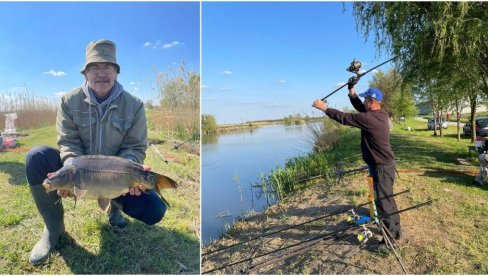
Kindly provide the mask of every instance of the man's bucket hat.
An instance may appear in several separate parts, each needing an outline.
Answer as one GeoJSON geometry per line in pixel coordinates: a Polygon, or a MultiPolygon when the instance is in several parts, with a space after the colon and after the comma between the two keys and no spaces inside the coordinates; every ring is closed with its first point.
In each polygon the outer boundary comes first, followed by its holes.
{"type": "Polygon", "coordinates": [[[80,73],[84,74],[87,67],[90,63],[101,62],[110,63],[114,64],[118,73],[120,73],[120,67],[117,63],[116,58],[116,48],[115,43],[109,40],[103,39],[97,41],[93,41],[88,44],[86,48],[85,62],[83,67],[80,73]]]}

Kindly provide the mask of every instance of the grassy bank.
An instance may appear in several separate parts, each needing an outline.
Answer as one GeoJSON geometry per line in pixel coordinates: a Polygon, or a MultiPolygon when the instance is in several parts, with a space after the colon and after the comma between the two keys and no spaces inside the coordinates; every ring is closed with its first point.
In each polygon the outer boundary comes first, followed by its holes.
{"type": "Polygon", "coordinates": [[[28,131],[29,137],[20,137],[21,149],[16,151],[0,152],[0,187],[3,192],[0,195],[0,230],[3,234],[0,240],[0,274],[194,274],[199,273],[200,193],[200,184],[199,152],[182,147],[173,150],[174,142],[150,129],[148,137],[160,140],[160,144],[151,145],[148,149],[145,164],[151,166],[154,171],[162,173],[176,180],[181,187],[175,191],[166,190],[162,192],[171,205],[162,221],[155,225],[149,226],[126,216],[130,223],[125,229],[110,227],[107,216],[99,211],[96,201],[82,200],[77,203],[75,208],[73,199],[64,199],[66,232],[58,246],[57,250],[46,265],[35,267],[28,263],[29,252],[42,235],[43,222],[36,209],[25,179],[25,154],[28,149],[36,145],[48,145],[56,147],[56,131],[53,125],[28,131]]]}
{"type": "MultiPolygon", "coordinates": [[[[468,155],[467,146],[471,144],[469,137],[457,142],[455,127],[449,126],[444,133],[444,137],[433,136],[433,131],[426,130],[426,123],[411,120],[404,125],[396,125],[391,136],[392,145],[398,162],[397,167],[400,173],[395,182],[394,192],[410,189],[410,193],[397,197],[397,205],[402,209],[429,200],[434,200],[432,205],[401,214],[403,237],[399,243],[399,252],[410,274],[488,274],[488,241],[485,233],[488,226],[488,185],[481,188],[470,185],[480,165],[475,154],[468,155]]],[[[279,203],[262,213],[251,215],[236,224],[224,238],[204,249],[204,252],[213,249],[304,222],[337,210],[347,210],[357,204],[367,201],[366,171],[333,178],[332,170],[327,177],[305,181],[279,203]]],[[[316,248],[250,272],[259,274],[402,274],[401,270],[393,253],[380,254],[369,251],[367,246],[359,244],[355,237],[359,233],[351,233],[350,237],[340,242],[327,241],[316,248]]],[[[203,261],[204,271],[293,244],[343,225],[346,216],[337,216],[286,231],[206,257],[203,261]]],[[[303,167],[316,163],[320,166],[333,165],[342,170],[359,168],[363,163],[359,154],[358,130],[350,130],[343,142],[328,154],[337,156],[333,159],[325,152],[323,157],[312,156],[299,161],[294,161],[283,171],[290,170],[290,179],[295,179],[294,171],[299,171],[295,163],[303,167]],[[342,162],[330,162],[328,158],[342,162]]],[[[232,274],[248,268],[252,263],[243,263],[216,272],[232,274]]],[[[265,260],[256,258],[253,263],[265,260]]]]}

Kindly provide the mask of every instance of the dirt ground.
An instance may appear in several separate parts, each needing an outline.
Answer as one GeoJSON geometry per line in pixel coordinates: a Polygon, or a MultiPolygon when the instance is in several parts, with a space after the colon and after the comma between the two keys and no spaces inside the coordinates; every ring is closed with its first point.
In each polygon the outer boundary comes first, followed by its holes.
{"type": "MultiPolygon", "coordinates": [[[[366,172],[362,172],[349,176],[328,190],[323,181],[317,185],[283,200],[280,204],[274,206],[262,213],[253,214],[239,222],[222,238],[202,249],[202,273],[215,274],[379,274],[403,274],[402,268],[391,251],[376,252],[375,249],[381,237],[374,225],[370,227],[375,236],[363,245],[357,239],[360,229],[352,229],[318,242],[304,244],[261,257],[259,255],[292,245],[348,226],[346,213],[333,216],[278,233],[211,254],[204,253],[268,233],[314,219],[327,214],[350,209],[356,205],[367,202],[366,172]],[[250,260],[214,271],[211,270],[248,259],[250,260]]],[[[414,274],[426,274],[431,270],[428,259],[436,254],[429,254],[430,246],[436,242],[433,237],[442,236],[442,227],[427,228],[423,220],[428,220],[430,205],[400,214],[403,234],[398,244],[398,251],[409,273],[414,274]]],[[[402,209],[428,200],[428,198],[419,198],[408,193],[396,197],[398,208],[402,209]]],[[[395,193],[412,187],[416,181],[407,174],[395,181],[395,193]]],[[[367,206],[358,209],[360,214],[368,214],[367,206]]],[[[436,260],[432,260],[434,267],[436,260]]]]}

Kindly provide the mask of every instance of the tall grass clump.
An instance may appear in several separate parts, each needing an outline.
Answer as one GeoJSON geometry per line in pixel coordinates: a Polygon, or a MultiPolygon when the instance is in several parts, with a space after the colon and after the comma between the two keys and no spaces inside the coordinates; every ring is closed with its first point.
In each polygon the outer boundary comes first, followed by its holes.
{"type": "Polygon", "coordinates": [[[2,114],[11,113],[17,113],[17,118],[14,123],[16,129],[33,129],[42,126],[55,124],[56,118],[56,111],[59,100],[55,97],[41,96],[33,92],[28,91],[26,87],[15,89],[5,91],[0,91],[0,129],[5,130],[5,116],[2,114]]]}
{"type": "Polygon", "coordinates": [[[295,191],[303,189],[313,184],[313,180],[320,178],[328,178],[337,176],[337,164],[343,162],[347,157],[356,156],[359,150],[359,131],[339,125],[331,120],[324,120],[319,124],[309,125],[311,135],[313,144],[313,152],[306,156],[302,156],[291,159],[285,164],[284,168],[278,167],[268,175],[261,177],[260,185],[263,189],[276,191],[279,200],[280,199],[295,191]]]}
{"type": "Polygon", "coordinates": [[[157,72],[156,81],[157,85],[156,89],[159,97],[160,108],[154,110],[152,115],[153,121],[153,126],[157,131],[161,131],[166,137],[184,140],[200,140],[200,74],[185,69],[185,64],[182,62],[177,69],[171,68],[166,72],[157,72]]]}

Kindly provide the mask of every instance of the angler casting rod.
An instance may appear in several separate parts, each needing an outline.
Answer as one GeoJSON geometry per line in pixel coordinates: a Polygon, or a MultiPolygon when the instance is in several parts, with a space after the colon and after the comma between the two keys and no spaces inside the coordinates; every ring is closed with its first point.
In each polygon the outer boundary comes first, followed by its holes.
{"type": "MultiPolygon", "coordinates": [[[[201,254],[202,257],[211,254],[224,250],[255,240],[275,234],[280,232],[298,227],[309,223],[323,219],[329,217],[348,212],[350,209],[343,211],[339,211],[327,214],[314,219],[309,220],[298,224],[287,227],[268,233],[248,239],[249,240],[242,241],[232,245],[226,246],[201,254]]],[[[380,198],[377,200],[382,200],[388,198],[397,196],[406,193],[410,192],[410,189],[408,189],[397,193],[380,198]]],[[[367,202],[356,206],[352,209],[356,209],[360,207],[368,205],[371,202],[367,202]]]]}
{"type": "MultiPolygon", "coordinates": [[[[358,81],[362,76],[363,76],[375,69],[397,58],[402,55],[398,55],[394,57],[362,73],[358,73],[360,66],[361,68],[361,64],[358,60],[353,60],[350,67],[345,70],[358,74],[357,75],[356,77],[358,81]]],[[[329,97],[344,87],[348,85],[347,81],[346,83],[341,86],[330,93],[320,100],[324,101],[329,97]]]]}
{"type": "MultiPolygon", "coordinates": [[[[334,231],[321,235],[306,239],[306,240],[268,252],[255,256],[238,261],[216,268],[204,272],[201,274],[206,274],[232,266],[243,263],[248,261],[252,261],[253,259],[262,257],[281,251],[309,242],[319,240],[324,240],[328,239],[331,235],[339,234],[350,229],[358,227],[357,225],[353,224],[338,230],[334,231]]],[[[386,214],[380,219],[388,217],[392,215],[397,214],[414,209],[427,205],[431,204],[433,200],[429,200],[431,201],[424,202],[392,213],[386,214]]]]}

